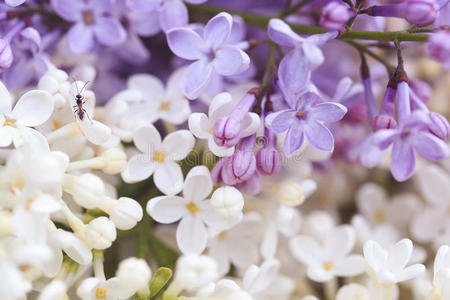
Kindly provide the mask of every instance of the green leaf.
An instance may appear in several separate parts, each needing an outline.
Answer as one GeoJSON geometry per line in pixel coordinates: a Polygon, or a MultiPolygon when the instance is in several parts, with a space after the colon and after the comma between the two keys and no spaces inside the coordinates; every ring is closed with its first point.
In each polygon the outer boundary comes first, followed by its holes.
{"type": "Polygon", "coordinates": [[[171,279],[172,275],[172,270],[168,268],[164,267],[160,267],[154,274],[151,280],[150,285],[150,297],[153,297],[160,292],[160,291],[168,282],[171,279]]]}

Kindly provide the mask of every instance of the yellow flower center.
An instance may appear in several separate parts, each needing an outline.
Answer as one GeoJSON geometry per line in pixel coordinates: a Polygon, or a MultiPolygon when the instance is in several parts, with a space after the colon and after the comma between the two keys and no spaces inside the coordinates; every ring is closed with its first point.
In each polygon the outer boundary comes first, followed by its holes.
{"type": "Polygon", "coordinates": [[[323,264],[323,268],[327,271],[329,271],[333,269],[333,267],[334,267],[332,262],[327,262],[323,264]]]}
{"type": "Polygon", "coordinates": [[[374,218],[377,223],[382,223],[386,221],[386,215],[384,211],[380,209],[381,210],[377,210],[374,214],[374,218]]]}
{"type": "Polygon", "coordinates": [[[84,22],[86,25],[90,25],[94,23],[94,16],[92,12],[88,11],[87,11],[83,13],[83,18],[84,22]]]}
{"type": "Polygon", "coordinates": [[[166,157],[165,153],[160,152],[156,151],[154,151],[153,156],[153,160],[157,162],[162,163],[165,161],[165,157],[166,157]]]}
{"type": "Polygon", "coordinates": [[[107,291],[106,288],[97,288],[96,291],[96,298],[99,299],[105,298],[106,296],[107,291]]]}
{"type": "Polygon", "coordinates": [[[159,110],[162,111],[169,111],[170,107],[170,103],[166,101],[167,102],[162,102],[160,105],[159,110]]]}
{"type": "Polygon", "coordinates": [[[59,129],[62,125],[60,121],[58,120],[54,120],[53,123],[53,125],[55,129],[59,129]]]}
{"type": "Polygon", "coordinates": [[[190,203],[186,204],[186,207],[191,214],[193,215],[199,211],[199,207],[194,203],[192,202],[188,202],[190,203]]]}
{"type": "Polygon", "coordinates": [[[299,110],[297,114],[297,117],[301,117],[304,116],[305,112],[306,111],[300,110],[299,110]]]}
{"type": "Polygon", "coordinates": [[[7,117],[8,116],[5,116],[5,120],[3,126],[17,127],[15,123],[16,121],[15,119],[7,117]]]}

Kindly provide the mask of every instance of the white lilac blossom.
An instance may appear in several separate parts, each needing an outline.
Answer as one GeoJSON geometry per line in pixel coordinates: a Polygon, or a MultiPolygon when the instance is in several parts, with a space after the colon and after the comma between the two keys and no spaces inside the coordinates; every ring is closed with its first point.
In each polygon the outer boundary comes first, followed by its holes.
{"type": "Polygon", "coordinates": [[[167,224],[181,220],[177,228],[177,232],[176,236],[178,245],[181,251],[186,254],[191,253],[199,254],[205,249],[207,242],[207,230],[206,225],[211,228],[219,231],[228,229],[241,220],[242,214],[243,200],[240,192],[231,187],[224,187],[215,191],[210,200],[204,200],[211,192],[213,186],[209,171],[203,165],[192,169],[187,176],[183,186],[183,197],[177,196],[162,196],[151,199],[147,205],[147,211],[157,222],[167,224]],[[203,189],[197,190],[197,186],[203,186],[203,189]]]}
{"type": "Polygon", "coordinates": [[[214,73],[224,76],[228,76],[238,74],[243,72],[248,68],[250,61],[248,55],[236,46],[227,43],[231,33],[232,21],[232,16],[223,12],[214,17],[208,22],[203,30],[203,37],[193,30],[188,28],[173,28],[167,32],[168,43],[171,50],[179,57],[189,60],[196,60],[184,71],[183,84],[183,90],[188,99],[195,99],[203,92],[210,82],[214,73]]]}
{"type": "MultiPolygon", "coordinates": [[[[234,145],[232,146],[228,146],[217,144],[214,138],[215,137],[214,132],[216,122],[221,118],[230,114],[236,104],[229,93],[220,93],[214,97],[209,107],[208,117],[203,113],[192,113],[189,119],[189,127],[192,133],[199,139],[207,139],[209,149],[216,155],[221,157],[224,156],[229,156],[233,154],[235,149],[234,145]]],[[[255,114],[247,111],[248,112],[243,112],[243,116],[241,120],[239,120],[240,126],[240,132],[237,136],[243,138],[251,135],[255,133],[260,123],[259,117],[255,114]]]]}
{"type": "Polygon", "coordinates": [[[0,0],[0,299],[15,300],[108,299],[221,300],[450,300],[450,177],[448,104],[450,0],[327,1],[215,0],[0,0]]]}
{"type": "Polygon", "coordinates": [[[136,130],[133,137],[133,140],[136,146],[141,153],[134,156],[130,159],[127,169],[121,174],[126,181],[133,182],[140,181],[149,177],[154,173],[153,178],[157,187],[167,195],[174,195],[181,191],[183,180],[181,169],[176,161],[183,159],[187,156],[194,146],[194,139],[191,133],[186,130],[177,131],[167,136],[161,142],[161,137],[157,129],[152,125],[146,125],[136,130]]]}
{"type": "Polygon", "coordinates": [[[352,255],[350,254],[355,242],[355,233],[352,227],[341,226],[334,229],[327,234],[323,245],[320,245],[317,241],[310,237],[306,236],[297,236],[291,239],[290,246],[292,253],[296,258],[308,266],[307,276],[315,281],[322,282],[329,281],[335,276],[354,276],[364,272],[364,262],[361,255],[352,255]]]}

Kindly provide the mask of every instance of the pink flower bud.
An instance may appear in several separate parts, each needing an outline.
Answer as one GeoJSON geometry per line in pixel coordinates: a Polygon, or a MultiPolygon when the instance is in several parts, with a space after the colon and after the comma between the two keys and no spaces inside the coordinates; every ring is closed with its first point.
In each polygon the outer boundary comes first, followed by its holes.
{"type": "Polygon", "coordinates": [[[428,127],[429,131],[436,136],[441,139],[445,141],[449,136],[450,132],[450,127],[449,123],[445,117],[444,117],[440,114],[435,112],[431,112],[429,115],[431,122],[428,127]]]}
{"type": "Polygon", "coordinates": [[[374,132],[375,132],[382,129],[393,129],[397,127],[397,123],[395,119],[391,116],[384,114],[380,114],[376,116],[375,117],[372,123],[372,128],[374,132]]]}
{"type": "Polygon", "coordinates": [[[217,145],[221,146],[230,147],[235,146],[239,142],[241,134],[241,120],[237,119],[233,116],[225,116],[227,117],[222,117],[217,120],[214,127],[214,140],[217,145]]]}
{"type": "Polygon", "coordinates": [[[439,7],[435,0],[406,0],[405,4],[405,18],[410,22],[417,25],[424,25],[432,23],[437,17],[439,13],[439,7]]]}
{"type": "Polygon", "coordinates": [[[13,56],[11,48],[9,42],[3,39],[0,39],[0,71],[1,71],[10,67],[13,61],[13,56]]]}
{"type": "Polygon", "coordinates": [[[430,56],[442,64],[445,69],[450,70],[450,31],[443,30],[432,34],[429,39],[428,45],[427,49],[430,56]]]}
{"type": "Polygon", "coordinates": [[[225,164],[222,170],[222,178],[224,182],[228,185],[233,185],[247,180],[255,173],[256,169],[256,159],[253,151],[255,143],[256,136],[255,134],[248,137],[242,139],[238,146],[235,152],[228,160],[225,164]]]}
{"type": "Polygon", "coordinates": [[[323,8],[322,13],[320,20],[320,25],[324,28],[331,31],[334,30],[340,30],[347,22],[350,18],[354,16],[354,12],[346,5],[342,2],[332,1],[323,8]]]}
{"type": "Polygon", "coordinates": [[[256,156],[256,162],[258,170],[262,173],[266,175],[272,175],[277,173],[280,171],[282,164],[282,160],[281,155],[278,150],[273,147],[266,147],[259,150],[256,156]]]}

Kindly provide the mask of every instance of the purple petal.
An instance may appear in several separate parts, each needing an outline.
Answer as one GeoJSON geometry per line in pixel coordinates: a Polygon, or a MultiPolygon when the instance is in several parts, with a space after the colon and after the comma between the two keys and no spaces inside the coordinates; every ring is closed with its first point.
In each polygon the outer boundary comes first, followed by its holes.
{"type": "Polygon", "coordinates": [[[183,77],[183,91],[187,98],[194,99],[198,97],[204,90],[208,85],[211,79],[213,69],[212,64],[204,60],[200,60],[193,63],[185,70],[183,77]]]}
{"type": "Polygon", "coordinates": [[[110,46],[114,46],[119,44],[123,42],[126,37],[126,33],[120,22],[115,19],[106,17],[100,17],[96,19],[96,24],[93,29],[95,35],[99,42],[103,45],[110,46]]]}
{"type": "Polygon", "coordinates": [[[271,113],[265,118],[265,122],[267,126],[271,128],[275,133],[281,133],[286,131],[292,124],[295,119],[296,110],[290,109],[288,110],[283,110],[278,112],[272,113],[271,113]]]}
{"type": "Polygon", "coordinates": [[[228,76],[240,73],[244,71],[249,67],[250,59],[248,55],[245,52],[234,46],[229,45],[220,48],[216,53],[213,62],[215,69],[217,73],[224,76],[228,76]]]}
{"type": "Polygon", "coordinates": [[[10,6],[15,7],[20,5],[22,4],[27,0],[5,0],[5,3],[10,6]]]}
{"type": "Polygon", "coordinates": [[[208,47],[213,49],[218,47],[224,44],[228,39],[230,35],[231,31],[232,23],[232,19],[231,15],[225,12],[221,12],[210,20],[206,25],[203,33],[204,39],[208,47]]]}
{"type": "Polygon", "coordinates": [[[419,132],[414,135],[413,144],[415,149],[420,155],[429,160],[435,161],[443,159],[449,155],[449,149],[446,143],[437,137],[430,133],[426,132],[419,132]]]}
{"type": "Polygon", "coordinates": [[[159,13],[159,21],[162,29],[165,31],[178,27],[185,27],[188,23],[188,12],[186,7],[183,2],[184,1],[178,0],[165,0],[163,5],[159,13]]]}
{"type": "MultiPolygon", "coordinates": [[[[93,1],[89,1],[89,5],[91,6],[93,11],[96,16],[107,15],[109,15],[111,12],[112,8],[112,4],[113,0],[97,0],[93,1]]],[[[85,1],[84,1],[85,3],[87,2],[85,1]]],[[[86,8],[86,3],[85,6],[86,8]]]]}
{"type": "Polygon", "coordinates": [[[51,0],[51,4],[55,12],[65,20],[74,22],[82,19],[82,15],[83,9],[85,5],[83,1],[79,0],[51,0]]]}
{"type": "Polygon", "coordinates": [[[157,9],[160,5],[162,1],[163,0],[126,0],[126,6],[135,11],[148,12],[157,9]]]}
{"type": "Polygon", "coordinates": [[[385,130],[380,130],[373,134],[373,142],[382,150],[386,149],[389,145],[393,143],[398,134],[398,131],[394,129],[383,129],[385,130]]]}
{"type": "Polygon", "coordinates": [[[84,53],[88,51],[92,48],[94,44],[93,35],[92,29],[86,26],[82,23],[77,23],[69,29],[67,37],[68,45],[70,50],[75,53],[78,54],[84,53]]]}
{"type": "Polygon", "coordinates": [[[291,157],[295,152],[299,150],[302,145],[304,140],[304,136],[303,129],[299,126],[298,122],[295,122],[289,129],[285,137],[285,138],[283,146],[283,153],[284,153],[286,157],[291,157]]]}
{"type": "Polygon", "coordinates": [[[305,56],[311,68],[313,69],[317,67],[323,63],[324,59],[323,53],[319,47],[312,43],[304,42],[302,48],[305,56]]]}
{"type": "Polygon", "coordinates": [[[268,34],[271,40],[278,44],[282,46],[293,47],[300,43],[303,39],[290,28],[290,26],[283,21],[279,19],[270,19],[268,27],[268,34]]]}
{"type": "Polygon", "coordinates": [[[322,34],[318,34],[312,35],[307,38],[307,42],[312,43],[318,46],[321,46],[331,39],[335,39],[338,35],[338,31],[330,31],[332,32],[327,32],[322,34]]]}
{"type": "Polygon", "coordinates": [[[316,121],[310,121],[305,128],[305,133],[308,140],[311,145],[317,149],[323,151],[332,152],[334,148],[334,140],[333,136],[328,128],[316,121]]]}
{"type": "Polygon", "coordinates": [[[230,36],[227,41],[228,44],[235,44],[244,40],[246,35],[246,26],[244,21],[241,16],[235,15],[233,17],[233,21],[230,36]]]}
{"type": "Polygon", "coordinates": [[[337,103],[329,102],[325,102],[327,103],[321,103],[317,105],[314,106],[311,112],[311,116],[317,120],[319,120],[325,122],[336,122],[342,119],[346,113],[347,109],[344,105],[337,103]]]}
{"type": "Polygon", "coordinates": [[[183,0],[186,2],[192,4],[201,4],[206,2],[208,0],[183,0]]]}
{"type": "Polygon", "coordinates": [[[300,91],[305,85],[309,78],[310,72],[307,62],[301,50],[299,49],[293,49],[284,57],[280,63],[278,72],[279,76],[280,86],[286,94],[293,94],[300,91]]]}
{"type": "Polygon", "coordinates": [[[190,60],[194,60],[202,58],[204,55],[202,50],[204,44],[202,38],[194,31],[190,29],[186,28],[175,28],[167,32],[167,39],[169,47],[174,54],[182,58],[190,60]]]}
{"type": "Polygon", "coordinates": [[[427,128],[429,123],[430,123],[430,119],[428,113],[425,112],[420,110],[416,110],[401,122],[399,124],[401,128],[406,129],[423,129],[427,128]]]}
{"type": "Polygon", "coordinates": [[[158,18],[158,13],[155,11],[146,12],[142,12],[138,11],[139,12],[130,12],[128,16],[131,23],[136,32],[141,36],[150,36],[155,34],[161,29],[160,24],[158,18]]]}
{"type": "Polygon", "coordinates": [[[415,156],[413,148],[410,144],[406,142],[402,139],[397,139],[394,143],[391,156],[391,170],[392,174],[397,181],[404,181],[411,177],[413,173],[415,166],[415,156]]]}

